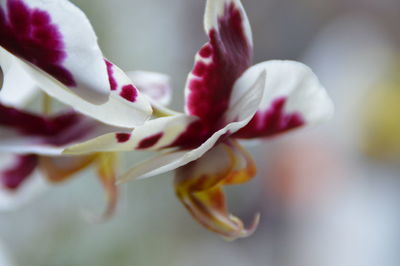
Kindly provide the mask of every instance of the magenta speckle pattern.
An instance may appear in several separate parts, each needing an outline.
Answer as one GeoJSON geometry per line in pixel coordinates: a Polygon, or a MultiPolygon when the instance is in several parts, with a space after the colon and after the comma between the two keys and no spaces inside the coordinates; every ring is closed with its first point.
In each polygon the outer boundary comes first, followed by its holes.
{"type": "MultiPolygon", "coordinates": [[[[76,140],[81,138],[85,133],[80,130],[79,131],[73,130],[76,125],[81,122],[84,117],[74,112],[68,112],[59,114],[49,117],[39,115],[14,108],[5,106],[0,103],[0,126],[16,130],[19,134],[34,137],[40,137],[45,140],[45,144],[59,146],[71,143],[76,140]]],[[[90,129],[86,129],[87,132],[90,129]]]]}
{"type": "Polygon", "coordinates": [[[135,102],[137,98],[138,94],[137,89],[132,85],[125,85],[124,87],[123,85],[121,92],[120,91],[120,96],[127,100],[131,102],[135,102]]]}
{"type": "Polygon", "coordinates": [[[224,115],[228,107],[232,89],[235,82],[246,69],[251,65],[252,57],[252,49],[243,26],[243,16],[240,10],[233,2],[225,5],[224,13],[218,19],[218,27],[210,30],[209,34],[209,42],[202,47],[197,54],[202,58],[196,61],[188,85],[189,94],[186,100],[186,106],[189,114],[199,117],[200,119],[190,124],[186,130],[179,136],[167,147],[179,147],[182,149],[192,149],[198,147],[218,130],[225,126],[224,115]]]}
{"type": "Polygon", "coordinates": [[[209,42],[202,47],[197,54],[203,59],[197,60],[192,71],[192,76],[188,84],[189,94],[187,98],[187,109],[191,115],[199,116],[210,130],[214,131],[224,122],[220,119],[228,107],[232,89],[235,82],[246,69],[250,66],[252,57],[252,48],[246,35],[243,25],[243,15],[233,2],[225,6],[224,14],[218,18],[218,28],[211,29],[209,33],[209,42]]]}
{"type": "Polygon", "coordinates": [[[110,90],[113,91],[117,90],[118,85],[116,80],[114,76],[113,64],[107,60],[105,60],[106,65],[107,67],[107,71],[109,79],[110,86],[110,90]]]}
{"type": "Polygon", "coordinates": [[[135,149],[147,149],[152,147],[162,138],[163,134],[164,133],[159,133],[152,136],[146,138],[139,142],[138,147],[135,149]]]}
{"type": "Polygon", "coordinates": [[[273,101],[269,109],[263,112],[257,112],[256,114],[247,126],[243,128],[234,135],[234,137],[246,139],[261,137],[270,137],[287,131],[293,129],[303,126],[305,124],[305,120],[303,118],[300,114],[296,112],[290,113],[285,113],[284,109],[287,101],[287,97],[282,97],[273,101]]]}
{"type": "Polygon", "coordinates": [[[129,141],[131,137],[131,134],[127,133],[118,133],[116,134],[116,138],[119,144],[120,143],[124,143],[129,141]]]}
{"type": "Polygon", "coordinates": [[[11,53],[35,65],[49,74],[65,85],[71,87],[76,87],[76,82],[71,73],[62,65],[66,58],[65,46],[63,41],[63,37],[58,28],[51,20],[50,15],[45,11],[35,8],[30,8],[21,0],[6,0],[6,8],[0,7],[0,45],[11,53]]]}

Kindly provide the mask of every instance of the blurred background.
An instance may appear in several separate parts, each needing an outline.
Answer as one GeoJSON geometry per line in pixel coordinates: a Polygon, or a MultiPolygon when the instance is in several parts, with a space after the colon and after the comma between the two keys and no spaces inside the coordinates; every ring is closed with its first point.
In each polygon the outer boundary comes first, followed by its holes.
{"type": "MultiPolygon", "coordinates": [[[[260,212],[262,219],[259,228],[252,237],[230,243],[206,231],[193,220],[175,197],[172,185],[172,173],[147,180],[130,183],[122,188],[122,198],[115,218],[104,224],[90,224],[84,218],[83,211],[100,212],[104,204],[103,193],[93,174],[89,171],[65,184],[51,188],[17,210],[0,214],[0,235],[5,251],[0,253],[0,266],[56,266],[60,265],[135,266],[173,265],[178,266],[217,265],[247,266],[400,266],[400,166],[400,26],[400,0],[242,0],[252,25],[255,45],[255,62],[273,59],[287,59],[300,60],[313,68],[335,102],[336,117],[323,125],[263,141],[263,145],[247,144],[258,164],[258,176],[250,183],[227,190],[231,211],[248,222],[256,212],[260,212]]],[[[206,40],[201,23],[206,0],[112,0],[73,0],[84,11],[95,28],[105,55],[124,70],[148,70],[166,73],[172,77],[174,88],[173,109],[181,110],[183,105],[183,87],[186,77],[192,66],[194,54],[206,40]]],[[[126,154],[125,167],[137,160],[133,154],[126,154]]]]}

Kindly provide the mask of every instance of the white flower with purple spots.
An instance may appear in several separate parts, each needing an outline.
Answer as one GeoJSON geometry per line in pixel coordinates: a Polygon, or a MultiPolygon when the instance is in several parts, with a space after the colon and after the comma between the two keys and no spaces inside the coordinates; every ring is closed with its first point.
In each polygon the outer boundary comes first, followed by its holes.
{"type": "Polygon", "coordinates": [[[240,0],[208,0],[204,22],[209,41],[200,49],[195,58],[194,67],[188,77],[185,90],[186,101],[184,114],[163,109],[165,117],[149,121],[129,132],[117,132],[104,135],[87,142],[72,146],[65,150],[65,154],[82,154],[103,151],[151,150],[161,152],[157,156],[136,165],[121,178],[121,182],[134,179],[152,176],[176,169],[175,187],[178,197],[194,217],[205,227],[230,239],[245,237],[251,234],[257,226],[258,215],[250,227],[246,228],[240,220],[228,212],[222,188],[226,185],[240,184],[249,180],[255,175],[255,166],[250,155],[237,141],[242,139],[265,138],[272,137],[288,131],[321,122],[331,117],[333,113],[333,105],[326,92],[312,71],[305,65],[292,61],[267,61],[251,66],[253,49],[251,29],[240,0]]]}
{"type": "Polygon", "coordinates": [[[6,77],[1,77],[2,89],[0,95],[0,210],[11,210],[29,201],[49,186],[50,183],[58,183],[69,179],[82,170],[93,165],[97,170],[97,175],[107,194],[108,204],[106,210],[101,218],[109,217],[113,212],[116,205],[118,192],[115,182],[116,173],[115,164],[115,154],[98,153],[80,156],[61,156],[61,152],[69,145],[81,142],[106,133],[125,129],[107,125],[70,110],[49,114],[22,110],[33,98],[38,90],[37,86],[30,76],[25,74],[21,64],[14,64],[9,67],[6,77]],[[17,87],[19,93],[14,93],[17,87]]]}
{"type": "MultiPolygon", "coordinates": [[[[92,27],[83,12],[67,0],[0,0],[0,65],[6,79],[13,65],[19,65],[25,72],[31,76],[38,87],[53,97],[71,106],[78,111],[110,125],[122,127],[132,127],[142,124],[150,117],[152,110],[146,98],[141,95],[128,77],[117,67],[110,62],[105,60],[97,43],[97,38],[92,27]]],[[[18,88],[14,88],[17,94],[18,88]]]]}
{"type": "MultiPolygon", "coordinates": [[[[25,106],[36,89],[29,80],[21,80],[11,79],[4,82],[4,90],[0,96],[0,210],[11,210],[27,202],[37,195],[52,183],[57,183],[67,180],[86,168],[93,165],[97,170],[98,177],[107,194],[108,204],[103,218],[109,217],[113,212],[116,205],[118,192],[115,183],[116,171],[114,154],[97,153],[80,156],[61,156],[61,152],[69,145],[90,139],[108,132],[118,130],[118,128],[106,125],[72,111],[65,111],[52,115],[45,115],[38,113],[25,111],[19,108],[25,106]],[[18,97],[14,94],[10,93],[16,86],[25,92],[18,97]]],[[[13,66],[12,72],[18,73],[19,69],[13,66]]]]}
{"type": "MultiPolygon", "coordinates": [[[[107,198],[107,207],[101,219],[110,217],[114,212],[117,202],[119,192],[115,182],[117,171],[117,155],[112,153],[97,153],[79,156],[62,156],[61,152],[68,146],[102,135],[108,132],[122,131],[128,134],[131,130],[106,125],[70,110],[51,114],[45,114],[38,112],[26,111],[21,108],[30,102],[37,92],[37,87],[30,77],[22,75],[24,70],[18,65],[14,64],[9,70],[4,82],[0,96],[0,210],[11,210],[30,201],[53,183],[60,183],[68,180],[87,168],[92,167],[96,169],[98,178],[105,190],[107,198]],[[15,88],[18,88],[20,93],[15,94],[15,88]]],[[[131,78],[137,81],[142,92],[149,95],[153,103],[159,100],[164,103],[168,103],[170,90],[169,79],[165,75],[149,72],[133,72],[131,78]],[[165,92],[163,96],[153,94],[161,89],[165,92]]],[[[130,98],[129,90],[125,89],[130,98]]]]}

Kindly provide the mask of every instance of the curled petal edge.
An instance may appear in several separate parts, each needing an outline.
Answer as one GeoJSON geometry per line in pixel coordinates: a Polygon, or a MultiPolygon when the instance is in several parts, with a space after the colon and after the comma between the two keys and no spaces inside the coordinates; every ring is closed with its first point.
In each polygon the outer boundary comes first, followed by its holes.
{"type": "Polygon", "coordinates": [[[257,228],[260,218],[259,214],[255,215],[252,224],[247,228],[239,218],[229,213],[222,187],[225,185],[234,185],[243,183],[248,181],[255,175],[255,165],[249,153],[242,148],[236,143],[230,141],[218,145],[209,151],[201,158],[177,169],[175,180],[175,188],[177,196],[194,218],[207,229],[221,235],[227,240],[232,241],[239,238],[244,238],[250,236],[257,228]]]}

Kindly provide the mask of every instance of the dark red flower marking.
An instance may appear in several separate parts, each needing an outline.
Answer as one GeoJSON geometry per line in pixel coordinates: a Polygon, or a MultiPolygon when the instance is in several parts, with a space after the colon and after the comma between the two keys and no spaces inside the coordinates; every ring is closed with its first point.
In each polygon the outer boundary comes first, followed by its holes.
{"type": "Polygon", "coordinates": [[[62,64],[66,57],[65,47],[63,41],[63,37],[58,29],[57,25],[53,24],[50,16],[47,12],[36,8],[32,9],[27,6],[22,0],[7,0],[7,11],[0,7],[0,45],[13,54],[30,62],[46,72],[67,86],[73,87],[77,85],[72,75],[62,64]]]}
{"type": "Polygon", "coordinates": [[[233,85],[238,78],[251,64],[252,52],[252,48],[247,38],[243,24],[243,17],[240,11],[234,3],[225,6],[224,14],[218,20],[218,29],[212,29],[209,33],[209,43],[203,46],[198,54],[206,61],[198,60],[195,64],[191,74],[195,75],[188,81],[189,93],[187,100],[187,108],[190,114],[200,117],[203,121],[210,129],[216,131],[222,122],[221,118],[228,107],[233,85]]]}
{"type": "Polygon", "coordinates": [[[16,162],[9,168],[0,173],[1,182],[4,187],[9,190],[14,191],[18,189],[22,185],[24,181],[26,181],[36,168],[38,164],[38,157],[35,155],[24,155],[22,156],[18,156],[16,162]]]}
{"type": "Polygon", "coordinates": [[[8,127],[16,130],[21,134],[34,137],[43,137],[45,143],[58,146],[65,145],[83,137],[84,135],[88,133],[93,125],[90,123],[85,124],[85,126],[75,127],[82,121],[82,116],[74,112],[70,112],[48,117],[38,115],[20,110],[0,104],[0,126],[8,127]]]}
{"type": "Polygon", "coordinates": [[[137,98],[138,94],[137,89],[132,85],[126,85],[124,86],[123,86],[121,91],[120,96],[127,100],[131,102],[135,102],[137,98]]]}
{"type": "Polygon", "coordinates": [[[159,133],[152,136],[146,138],[141,141],[138,145],[136,149],[145,149],[149,148],[153,146],[162,138],[163,134],[164,133],[159,133]]]}
{"type": "Polygon", "coordinates": [[[131,134],[127,133],[118,133],[116,134],[116,138],[119,144],[120,143],[124,143],[128,141],[129,141],[130,137],[131,139],[131,134]]]}
{"type": "Polygon", "coordinates": [[[110,88],[113,92],[114,91],[117,89],[118,85],[116,80],[114,76],[113,65],[112,63],[107,60],[105,60],[105,61],[107,68],[108,76],[109,78],[110,88]]]}
{"type": "Polygon", "coordinates": [[[208,129],[201,120],[198,120],[193,122],[187,127],[185,131],[178,136],[171,144],[164,148],[177,147],[178,147],[182,149],[193,149],[198,147],[210,137],[214,133],[208,129]]]}
{"type": "Polygon", "coordinates": [[[211,45],[209,44],[207,44],[203,46],[199,52],[199,55],[204,58],[207,58],[211,56],[213,52],[213,49],[211,45]]]}
{"type": "Polygon", "coordinates": [[[276,135],[287,131],[304,125],[305,121],[299,113],[293,113],[285,114],[284,108],[287,100],[284,96],[283,98],[279,98],[272,102],[271,107],[267,111],[263,112],[257,112],[256,114],[247,126],[243,128],[233,135],[234,137],[247,139],[261,137],[268,137],[276,135]]]}
{"type": "MultiPolygon", "coordinates": [[[[218,130],[227,125],[223,120],[224,114],[228,107],[232,89],[235,82],[240,76],[251,64],[252,53],[252,49],[243,27],[243,17],[240,11],[233,2],[225,6],[224,13],[218,20],[218,28],[211,29],[209,33],[209,42],[199,50],[198,55],[204,59],[196,61],[191,74],[195,77],[191,77],[188,84],[189,94],[186,100],[186,103],[189,114],[199,117],[200,119],[190,124],[186,130],[171,144],[167,147],[178,147],[182,149],[190,149],[197,148],[209,138],[218,130]]],[[[226,137],[224,135],[219,142],[226,137]]]]}

